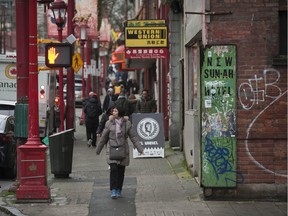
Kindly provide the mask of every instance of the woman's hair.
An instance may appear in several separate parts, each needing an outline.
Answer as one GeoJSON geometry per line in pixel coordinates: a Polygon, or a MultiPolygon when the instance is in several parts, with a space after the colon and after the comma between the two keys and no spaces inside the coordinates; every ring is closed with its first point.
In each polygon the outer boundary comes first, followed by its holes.
{"type": "Polygon", "coordinates": [[[113,101],[112,103],[108,108],[106,112],[106,114],[110,115],[112,109],[113,110],[115,107],[113,101]]]}
{"type": "Polygon", "coordinates": [[[118,115],[119,117],[123,117],[125,115],[125,111],[123,107],[118,106],[120,105],[117,106],[116,104],[115,109],[119,110],[118,111],[118,115]]]}
{"type": "Polygon", "coordinates": [[[142,95],[144,91],[146,91],[148,95],[149,93],[148,89],[143,89],[141,92],[142,95]]]}
{"type": "Polygon", "coordinates": [[[136,96],[134,94],[130,94],[128,98],[129,99],[136,99],[136,96]]]}

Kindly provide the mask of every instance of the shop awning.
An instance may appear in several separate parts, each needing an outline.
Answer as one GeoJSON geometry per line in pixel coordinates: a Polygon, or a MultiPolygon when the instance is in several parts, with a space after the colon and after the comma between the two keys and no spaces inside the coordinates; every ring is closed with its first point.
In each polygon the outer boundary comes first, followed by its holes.
{"type": "Polygon", "coordinates": [[[125,63],[125,47],[126,46],[122,45],[120,46],[113,52],[112,53],[112,58],[111,62],[112,64],[125,63]]]}

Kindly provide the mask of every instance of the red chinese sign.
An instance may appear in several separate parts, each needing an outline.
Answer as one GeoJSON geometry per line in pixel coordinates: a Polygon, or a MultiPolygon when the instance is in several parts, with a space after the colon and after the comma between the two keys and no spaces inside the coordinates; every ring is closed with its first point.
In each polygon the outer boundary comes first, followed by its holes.
{"type": "Polygon", "coordinates": [[[167,58],[168,53],[168,49],[166,48],[125,48],[125,58],[128,59],[132,59],[149,58],[167,58]]]}

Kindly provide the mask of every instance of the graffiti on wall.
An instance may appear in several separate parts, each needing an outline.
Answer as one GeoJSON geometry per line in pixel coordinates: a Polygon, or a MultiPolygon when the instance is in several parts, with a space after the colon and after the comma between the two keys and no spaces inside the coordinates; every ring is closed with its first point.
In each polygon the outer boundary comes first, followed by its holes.
{"type": "Polygon", "coordinates": [[[270,173],[274,175],[285,177],[287,178],[288,176],[287,174],[279,173],[269,169],[255,158],[253,156],[250,151],[249,146],[249,140],[250,132],[253,128],[255,123],[265,112],[268,109],[275,103],[279,100],[284,96],[287,95],[287,90],[283,91],[278,85],[278,82],[280,78],[280,72],[272,68],[263,70],[263,77],[255,74],[254,77],[240,84],[238,90],[239,100],[244,110],[250,110],[254,106],[265,102],[268,98],[270,103],[253,118],[246,131],[245,146],[246,151],[250,160],[254,162],[257,166],[266,172],[270,173]]]}
{"type": "Polygon", "coordinates": [[[255,75],[253,79],[248,79],[248,81],[246,82],[241,83],[238,90],[239,99],[242,106],[245,110],[250,110],[253,106],[265,101],[265,98],[271,98],[275,99],[279,97],[282,93],[281,89],[277,84],[280,78],[280,73],[276,69],[270,68],[272,69],[265,69],[263,72],[263,76],[259,76],[255,75]]]}
{"type": "Polygon", "coordinates": [[[201,80],[201,106],[202,104],[201,114],[202,132],[201,139],[202,175],[201,182],[204,187],[235,187],[238,174],[236,168],[236,94],[236,47],[233,45],[228,45],[224,46],[212,46],[204,50],[204,59],[202,67],[201,80]]]}

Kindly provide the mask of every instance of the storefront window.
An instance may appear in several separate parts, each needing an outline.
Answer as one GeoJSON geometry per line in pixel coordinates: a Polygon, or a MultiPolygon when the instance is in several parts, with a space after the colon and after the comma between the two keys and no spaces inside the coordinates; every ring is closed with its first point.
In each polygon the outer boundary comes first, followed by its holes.
{"type": "Polygon", "coordinates": [[[198,86],[197,82],[198,72],[200,69],[200,63],[199,54],[199,50],[197,46],[193,46],[189,48],[188,53],[188,77],[187,81],[188,91],[188,109],[197,109],[198,104],[198,100],[197,96],[198,92],[198,86]]]}

